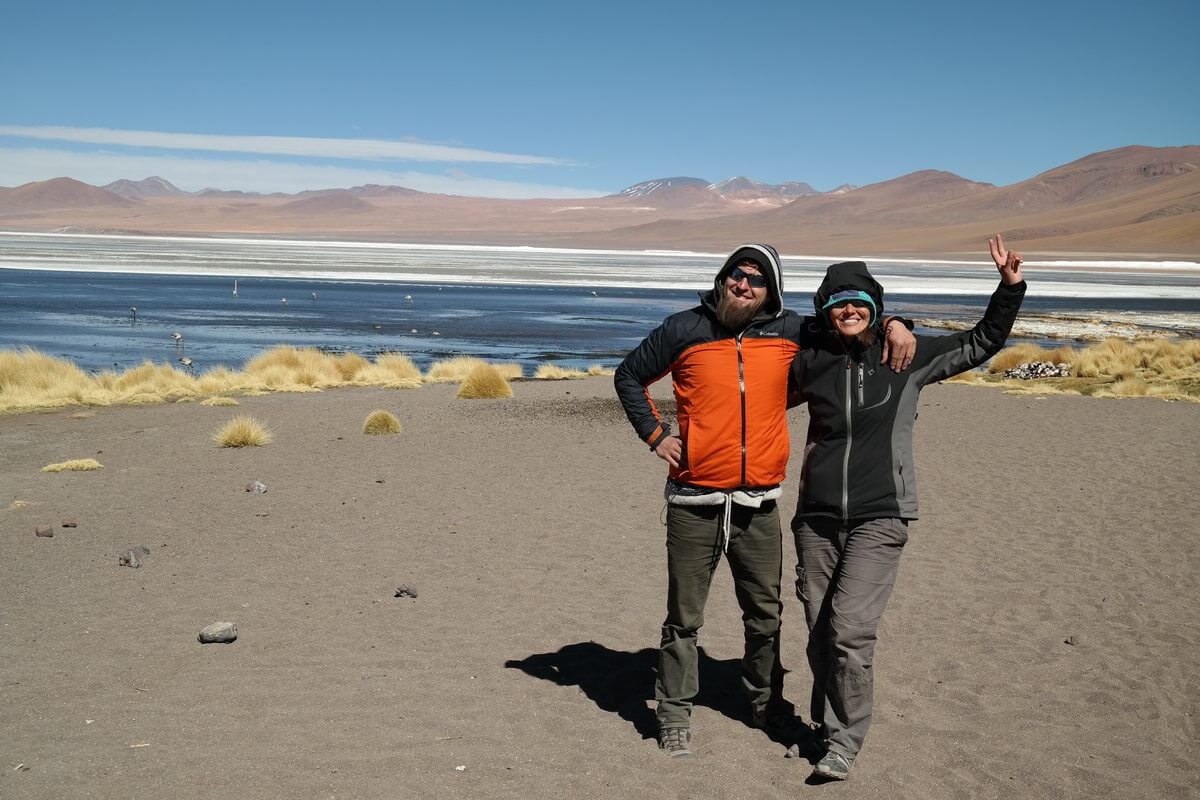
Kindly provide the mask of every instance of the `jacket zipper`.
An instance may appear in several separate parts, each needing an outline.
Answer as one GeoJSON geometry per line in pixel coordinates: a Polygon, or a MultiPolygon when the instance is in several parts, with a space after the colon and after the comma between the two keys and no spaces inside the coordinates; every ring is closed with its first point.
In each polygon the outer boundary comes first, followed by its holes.
{"type": "Polygon", "coordinates": [[[858,407],[861,408],[864,404],[864,377],[862,365],[859,363],[857,370],[857,393],[858,407]]]}
{"type": "Polygon", "coordinates": [[[743,355],[742,346],[742,332],[735,337],[738,363],[738,376],[741,410],[741,485],[745,486],[747,482],[746,471],[746,404],[743,355]]]}
{"type": "Polygon", "coordinates": [[[850,456],[852,440],[852,382],[851,378],[852,358],[847,354],[845,388],[846,440],[843,467],[842,500],[842,519],[844,525],[848,524],[848,488],[850,456]]]}

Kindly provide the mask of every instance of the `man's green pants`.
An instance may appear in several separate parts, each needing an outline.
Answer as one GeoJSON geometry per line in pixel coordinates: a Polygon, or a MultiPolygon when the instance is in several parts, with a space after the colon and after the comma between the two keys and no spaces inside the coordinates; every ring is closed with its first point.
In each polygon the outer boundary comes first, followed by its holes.
{"type": "MultiPolygon", "coordinates": [[[[668,578],[667,616],[662,629],[656,686],[658,727],[689,727],[692,701],[699,689],[697,635],[704,622],[703,614],[713,574],[720,561],[724,545],[725,506],[688,506],[669,504],[667,522],[668,578]]],[[[742,683],[752,709],[765,709],[769,703],[782,699],[783,671],[780,662],[780,593],[782,550],[779,517],[775,501],[767,501],[759,508],[732,506],[728,534],[728,560],[744,624],[745,646],[742,662],[742,683]]]]}

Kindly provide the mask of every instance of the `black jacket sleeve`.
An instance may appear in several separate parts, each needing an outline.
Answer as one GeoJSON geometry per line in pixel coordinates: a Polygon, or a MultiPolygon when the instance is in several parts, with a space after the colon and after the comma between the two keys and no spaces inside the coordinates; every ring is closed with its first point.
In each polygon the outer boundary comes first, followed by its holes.
{"type": "Polygon", "coordinates": [[[982,318],[970,331],[927,339],[921,336],[911,370],[914,379],[924,385],[944,379],[983,364],[1004,346],[1020,309],[1027,286],[1025,281],[1011,285],[1001,283],[993,294],[982,318]]]}
{"type": "Polygon", "coordinates": [[[627,416],[640,438],[652,448],[671,433],[670,426],[662,421],[658,411],[650,397],[647,387],[667,374],[676,356],[667,331],[668,325],[664,323],[655,329],[632,351],[624,359],[616,370],[614,378],[615,389],[627,416]]]}

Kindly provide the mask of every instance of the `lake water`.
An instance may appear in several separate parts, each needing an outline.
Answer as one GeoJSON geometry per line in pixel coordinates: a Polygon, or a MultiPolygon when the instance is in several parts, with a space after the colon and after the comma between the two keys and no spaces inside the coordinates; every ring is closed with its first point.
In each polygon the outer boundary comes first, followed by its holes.
{"type": "MultiPolygon", "coordinates": [[[[613,365],[666,315],[693,305],[724,259],[724,254],[577,250],[176,237],[89,236],[0,232],[0,347],[32,347],[73,360],[86,369],[127,368],[147,359],[169,363],[186,354],[200,370],[217,365],[236,367],[261,350],[280,343],[362,353],[404,352],[420,365],[460,353],[533,364],[613,365]],[[184,335],[182,349],[170,338],[174,330],[184,335]]],[[[1031,263],[1026,268],[1031,288],[1021,318],[1035,338],[1074,335],[1087,328],[1121,326],[1150,333],[1171,331],[1200,336],[1200,265],[1189,262],[1031,263]]],[[[994,267],[982,258],[974,263],[866,259],[887,290],[887,309],[915,318],[968,324],[978,317],[997,281],[994,267]]],[[[834,256],[784,257],[786,304],[803,313],[811,312],[811,295],[834,256]]]]}

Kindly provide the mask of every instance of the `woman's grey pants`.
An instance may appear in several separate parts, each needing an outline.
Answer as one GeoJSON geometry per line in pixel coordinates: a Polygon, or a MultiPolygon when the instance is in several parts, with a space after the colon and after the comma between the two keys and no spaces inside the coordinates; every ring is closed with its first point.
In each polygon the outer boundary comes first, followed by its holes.
{"type": "Polygon", "coordinates": [[[796,517],[792,523],[798,557],[796,591],[804,606],[809,634],[807,654],[813,677],[811,714],[829,748],[852,760],[860,750],[871,721],[873,697],[873,660],[877,629],[893,587],[907,535],[907,521],[895,517],[850,521],[848,525],[837,519],[818,517],[796,517]]]}
{"type": "MultiPolygon", "coordinates": [[[[659,727],[689,727],[692,699],[699,690],[697,635],[704,622],[703,614],[713,574],[722,554],[723,506],[689,506],[669,504],[667,521],[668,585],[667,615],[662,628],[655,695],[658,701],[657,716],[659,727]]],[[[728,559],[744,624],[745,648],[742,663],[742,683],[752,708],[763,709],[772,701],[781,700],[783,677],[779,649],[781,601],[780,594],[782,560],[781,529],[776,501],[765,501],[760,509],[733,505],[729,534],[728,559]]]]}

